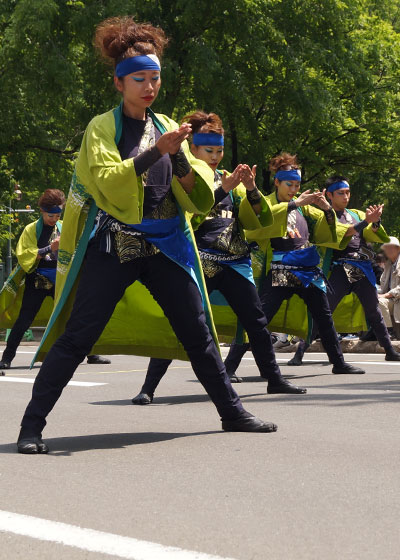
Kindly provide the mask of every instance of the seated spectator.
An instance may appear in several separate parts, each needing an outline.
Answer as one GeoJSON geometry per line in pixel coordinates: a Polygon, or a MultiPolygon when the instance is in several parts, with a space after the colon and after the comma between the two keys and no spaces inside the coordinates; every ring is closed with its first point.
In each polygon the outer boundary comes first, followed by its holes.
{"type": "Polygon", "coordinates": [[[390,237],[390,242],[383,244],[382,248],[387,259],[380,283],[381,287],[379,298],[379,305],[387,327],[392,327],[397,336],[400,331],[400,243],[396,237],[390,237]]]}

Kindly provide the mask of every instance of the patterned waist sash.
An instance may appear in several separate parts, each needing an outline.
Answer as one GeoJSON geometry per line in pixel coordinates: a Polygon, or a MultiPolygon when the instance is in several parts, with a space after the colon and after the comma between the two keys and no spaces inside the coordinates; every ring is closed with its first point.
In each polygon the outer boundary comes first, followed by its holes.
{"type": "Polygon", "coordinates": [[[315,245],[304,249],[294,250],[285,252],[281,251],[274,251],[271,266],[273,277],[275,276],[275,285],[288,285],[288,282],[279,282],[279,273],[284,275],[288,273],[294,275],[301,284],[307,288],[312,284],[326,292],[326,279],[321,269],[317,266],[321,260],[315,245]]]}
{"type": "Polygon", "coordinates": [[[370,260],[361,258],[360,259],[344,258],[339,258],[332,264],[336,265],[340,265],[344,267],[349,282],[353,283],[360,280],[365,276],[369,281],[373,287],[376,287],[376,277],[372,267],[372,264],[370,260]]]}
{"type": "Polygon", "coordinates": [[[232,262],[248,263],[250,267],[251,262],[249,254],[244,254],[246,255],[241,254],[235,255],[220,252],[212,249],[208,249],[198,248],[199,253],[204,259],[216,262],[222,264],[232,262]]]}

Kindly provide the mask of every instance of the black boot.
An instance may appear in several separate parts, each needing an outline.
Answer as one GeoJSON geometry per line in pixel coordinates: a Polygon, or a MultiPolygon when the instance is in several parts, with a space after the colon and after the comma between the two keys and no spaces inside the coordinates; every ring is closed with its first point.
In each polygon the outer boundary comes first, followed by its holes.
{"type": "Polygon", "coordinates": [[[36,436],[24,436],[22,429],[20,435],[17,442],[17,447],[18,453],[27,454],[46,454],[50,451],[48,447],[42,440],[42,435],[40,434],[36,436]]]}
{"type": "Polygon", "coordinates": [[[297,386],[291,383],[282,377],[276,381],[271,381],[268,383],[267,392],[269,394],[306,394],[308,389],[301,387],[297,386]]]}
{"type": "Polygon", "coordinates": [[[111,360],[110,360],[99,355],[88,355],[87,358],[87,363],[90,364],[99,364],[97,365],[104,364],[111,364],[111,360]]]}
{"type": "Polygon", "coordinates": [[[293,358],[288,361],[287,364],[289,366],[301,366],[302,364],[302,356],[301,356],[296,352],[293,358]]]}
{"type": "Polygon", "coordinates": [[[375,333],[372,328],[368,328],[370,329],[364,334],[360,337],[360,340],[364,342],[371,341],[376,341],[377,339],[375,333]]]}
{"type": "Polygon", "coordinates": [[[143,392],[140,392],[136,397],[132,398],[132,403],[135,405],[147,405],[152,403],[153,401],[153,395],[148,394],[143,392]]]}
{"type": "Polygon", "coordinates": [[[343,364],[339,365],[334,365],[332,369],[332,373],[335,374],[363,374],[367,373],[363,369],[355,367],[345,362],[343,364]]]}
{"type": "Polygon", "coordinates": [[[292,366],[301,366],[302,364],[302,360],[305,352],[308,348],[311,345],[309,344],[303,340],[302,339],[299,343],[294,356],[291,360],[288,361],[287,365],[292,366]]]}
{"type": "Polygon", "coordinates": [[[222,430],[230,432],[261,432],[268,433],[277,431],[277,425],[273,423],[269,422],[265,422],[258,418],[253,416],[244,417],[234,420],[222,420],[222,430]]]}
{"type": "Polygon", "coordinates": [[[10,369],[11,364],[12,363],[4,360],[1,360],[0,363],[0,369],[10,369]]]}
{"type": "Polygon", "coordinates": [[[385,360],[387,361],[400,361],[400,353],[399,353],[395,350],[393,346],[389,347],[391,348],[385,349],[386,354],[385,356],[385,360]]]}
{"type": "Polygon", "coordinates": [[[387,329],[391,340],[397,340],[397,337],[393,327],[388,327],[388,329],[387,329]]]}
{"type": "Polygon", "coordinates": [[[231,383],[242,383],[244,379],[236,375],[236,373],[229,374],[231,373],[227,372],[231,383]]]}

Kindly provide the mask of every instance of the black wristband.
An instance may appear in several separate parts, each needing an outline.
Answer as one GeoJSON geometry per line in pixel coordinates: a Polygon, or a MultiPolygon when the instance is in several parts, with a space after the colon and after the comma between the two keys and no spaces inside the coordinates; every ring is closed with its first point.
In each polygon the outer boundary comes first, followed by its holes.
{"type": "Polygon", "coordinates": [[[327,210],[324,210],[325,217],[328,224],[329,225],[333,225],[335,222],[336,221],[335,214],[332,208],[331,208],[327,210]]]}
{"type": "Polygon", "coordinates": [[[170,158],[172,163],[172,172],[176,177],[181,178],[189,174],[191,170],[190,164],[181,146],[179,150],[176,154],[170,154],[170,158]]]}
{"type": "Polygon", "coordinates": [[[288,203],[288,207],[287,209],[288,213],[292,211],[297,209],[298,208],[295,201],[293,200],[292,200],[288,203]]]}
{"type": "Polygon", "coordinates": [[[256,188],[250,191],[246,189],[246,193],[247,199],[251,205],[256,205],[260,203],[261,199],[261,194],[257,187],[256,188]]]}
{"type": "Polygon", "coordinates": [[[377,230],[381,225],[381,220],[380,218],[378,222],[373,222],[372,224],[373,228],[377,230]]]}
{"type": "Polygon", "coordinates": [[[135,157],[133,159],[136,175],[139,176],[145,172],[155,163],[159,160],[162,156],[157,146],[153,144],[153,146],[135,157]]]}
{"type": "Polygon", "coordinates": [[[47,254],[51,253],[51,245],[48,245],[48,246],[41,248],[38,250],[38,254],[39,256],[43,256],[47,254]]]}
{"type": "Polygon", "coordinates": [[[368,226],[368,222],[366,220],[362,220],[362,221],[354,225],[354,227],[355,231],[359,234],[368,226]]]}

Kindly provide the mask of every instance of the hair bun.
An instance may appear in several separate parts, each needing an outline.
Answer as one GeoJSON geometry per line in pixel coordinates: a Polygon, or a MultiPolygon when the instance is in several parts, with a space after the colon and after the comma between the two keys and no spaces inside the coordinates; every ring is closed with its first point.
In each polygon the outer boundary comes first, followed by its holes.
{"type": "Polygon", "coordinates": [[[221,118],[217,114],[213,113],[207,113],[203,111],[199,110],[187,115],[183,118],[182,122],[187,122],[192,125],[192,129],[193,133],[197,133],[204,127],[206,132],[208,132],[220,134],[224,134],[223,124],[221,118]]]}
{"type": "Polygon", "coordinates": [[[95,36],[95,45],[105,60],[112,61],[116,64],[127,57],[149,54],[156,54],[160,59],[168,41],[163,30],[148,24],[137,24],[130,15],[123,17],[110,18],[104,21],[97,26],[95,36]]]}
{"type": "Polygon", "coordinates": [[[269,170],[276,173],[276,172],[285,167],[294,168],[299,168],[296,154],[295,156],[287,152],[283,152],[270,160],[269,166],[269,170]]]}

